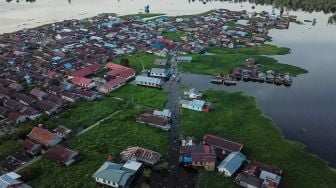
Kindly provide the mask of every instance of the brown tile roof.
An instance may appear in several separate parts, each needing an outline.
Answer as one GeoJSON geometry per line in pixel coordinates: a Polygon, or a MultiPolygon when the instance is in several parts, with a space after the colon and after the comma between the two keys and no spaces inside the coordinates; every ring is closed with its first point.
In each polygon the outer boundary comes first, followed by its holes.
{"type": "Polygon", "coordinates": [[[135,119],[139,122],[144,122],[142,123],[157,125],[162,126],[166,126],[168,124],[168,120],[165,118],[153,115],[154,114],[143,113],[145,114],[142,114],[135,119]]]}
{"type": "Polygon", "coordinates": [[[31,132],[27,135],[28,137],[29,138],[45,146],[48,146],[52,140],[53,141],[57,136],[56,135],[52,133],[45,129],[38,127],[34,127],[31,132]]]}
{"type": "Polygon", "coordinates": [[[240,152],[243,147],[244,146],[240,144],[217,136],[209,134],[206,134],[203,138],[203,142],[204,142],[209,145],[214,146],[216,148],[218,148],[226,150],[240,152]]]}
{"type": "Polygon", "coordinates": [[[78,155],[78,152],[67,148],[62,145],[59,144],[59,145],[54,146],[47,150],[43,155],[48,158],[50,159],[58,162],[64,164],[71,160],[78,155]]]}

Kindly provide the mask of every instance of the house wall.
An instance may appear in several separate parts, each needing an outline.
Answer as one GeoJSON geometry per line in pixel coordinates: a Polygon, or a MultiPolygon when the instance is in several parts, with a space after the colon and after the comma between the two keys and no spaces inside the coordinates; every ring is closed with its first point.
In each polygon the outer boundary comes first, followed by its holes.
{"type": "Polygon", "coordinates": [[[228,169],[222,168],[218,168],[218,170],[219,172],[224,174],[225,176],[230,177],[232,174],[228,171],[226,170],[228,169]]]}
{"type": "Polygon", "coordinates": [[[137,81],[137,85],[140,85],[147,86],[160,88],[161,86],[161,85],[149,82],[137,81]]]}
{"type": "Polygon", "coordinates": [[[113,187],[118,188],[119,186],[117,183],[105,180],[101,178],[95,178],[96,182],[107,185],[113,187]]]}

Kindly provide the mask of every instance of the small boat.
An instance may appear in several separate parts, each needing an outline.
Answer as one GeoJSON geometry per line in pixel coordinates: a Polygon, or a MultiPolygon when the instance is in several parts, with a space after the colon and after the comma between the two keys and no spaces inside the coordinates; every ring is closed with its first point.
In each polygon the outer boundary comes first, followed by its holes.
{"type": "Polygon", "coordinates": [[[240,68],[237,68],[233,69],[233,70],[231,74],[231,77],[235,78],[237,80],[241,80],[242,76],[242,70],[240,68]]]}
{"type": "Polygon", "coordinates": [[[224,85],[228,86],[232,85],[236,85],[236,79],[231,77],[228,75],[224,77],[224,85]]]}
{"type": "Polygon", "coordinates": [[[279,85],[285,84],[284,83],[284,78],[282,74],[277,74],[276,76],[275,74],[274,83],[274,84],[279,85]]]}
{"type": "Polygon", "coordinates": [[[224,80],[224,78],[220,75],[215,75],[215,76],[211,78],[211,83],[216,84],[223,84],[224,80]]]}
{"type": "Polygon", "coordinates": [[[249,81],[249,71],[245,69],[242,71],[242,75],[243,81],[249,81]]]}
{"type": "Polygon", "coordinates": [[[284,78],[284,85],[287,86],[291,86],[292,83],[292,79],[289,73],[285,73],[284,78]]]}
{"type": "Polygon", "coordinates": [[[258,75],[258,81],[261,82],[265,82],[266,78],[266,74],[262,72],[261,71],[258,75]]]}
{"type": "Polygon", "coordinates": [[[252,82],[258,81],[258,71],[256,69],[252,69],[254,70],[250,71],[249,78],[249,80],[254,81],[252,82]]]}
{"type": "Polygon", "coordinates": [[[270,70],[266,72],[266,82],[269,83],[274,83],[274,71],[270,70]]]}

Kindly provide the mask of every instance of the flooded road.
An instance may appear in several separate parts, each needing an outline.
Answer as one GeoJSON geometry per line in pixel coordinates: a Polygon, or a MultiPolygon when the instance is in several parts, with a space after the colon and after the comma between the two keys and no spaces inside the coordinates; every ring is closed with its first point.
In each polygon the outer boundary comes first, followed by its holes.
{"type": "MultiPolygon", "coordinates": [[[[223,85],[219,86],[210,84],[209,76],[188,74],[183,74],[182,84],[199,89],[214,88],[230,91],[243,91],[247,95],[254,96],[262,109],[268,116],[272,118],[281,130],[286,138],[301,142],[307,146],[306,150],[318,155],[336,166],[336,142],[333,137],[336,133],[336,82],[334,78],[336,67],[336,26],[327,24],[330,15],[315,12],[311,13],[300,11],[295,12],[291,11],[288,13],[297,15],[300,21],[317,19],[317,23],[314,27],[310,22],[303,25],[291,24],[288,30],[271,30],[270,34],[273,38],[273,44],[292,48],[292,53],[284,56],[273,56],[283,63],[299,66],[309,71],[310,73],[294,78],[292,87],[288,88],[267,84],[238,82],[237,86],[227,87],[223,85]]],[[[37,0],[33,4],[22,0],[21,3],[0,1],[0,33],[10,32],[25,28],[33,27],[66,19],[82,18],[94,16],[100,13],[109,12],[125,15],[143,12],[144,5],[149,5],[151,13],[166,13],[170,15],[179,15],[200,13],[216,8],[225,8],[233,10],[263,11],[261,10],[271,11],[273,7],[256,5],[254,10],[251,3],[209,2],[205,4],[198,1],[194,2],[185,0],[96,0],[93,4],[91,0],[37,0]]],[[[279,9],[274,11],[278,13],[279,9]]]]}

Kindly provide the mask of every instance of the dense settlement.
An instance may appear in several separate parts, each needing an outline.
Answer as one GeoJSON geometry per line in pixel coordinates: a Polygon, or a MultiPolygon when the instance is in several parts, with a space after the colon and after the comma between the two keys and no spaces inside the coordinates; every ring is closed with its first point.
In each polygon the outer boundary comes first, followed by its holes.
{"type": "MultiPolygon", "coordinates": [[[[68,106],[81,100],[93,101],[101,99],[105,95],[128,83],[150,87],[161,88],[170,77],[175,77],[174,71],[166,68],[154,68],[136,75],[139,71],[124,65],[114,63],[112,59],[122,56],[143,53],[153,54],[161,58],[156,59],[153,65],[169,65],[172,59],[178,63],[187,63],[192,61],[191,53],[206,53],[206,48],[210,46],[232,48],[259,46],[267,41],[267,33],[270,28],[284,29],[288,28],[289,21],[295,21],[296,16],[276,16],[267,12],[251,13],[244,11],[231,11],[224,9],[218,9],[203,15],[176,17],[161,16],[145,20],[138,16],[123,18],[110,13],[83,20],[69,20],[0,36],[0,61],[1,65],[0,78],[0,135],[13,133],[20,122],[38,119],[42,114],[54,116],[68,106]],[[183,33],[178,42],[162,37],[162,33],[183,33]],[[102,69],[108,69],[102,77],[97,75],[102,69]]],[[[234,176],[236,183],[244,187],[277,187],[280,182],[282,170],[256,161],[249,161],[241,152],[243,145],[214,135],[206,134],[202,141],[198,142],[190,136],[181,140],[179,164],[186,167],[203,168],[208,171],[216,170],[226,176],[234,176]]],[[[22,144],[25,152],[24,156],[9,156],[6,160],[1,162],[1,170],[0,183],[1,187],[30,187],[21,180],[20,175],[12,171],[24,165],[31,156],[43,156],[64,166],[75,165],[74,162],[80,158],[79,152],[66,147],[62,142],[75,136],[73,131],[61,125],[53,130],[48,130],[41,124],[32,129],[22,144]]],[[[99,183],[115,187],[127,187],[144,165],[151,166],[160,161],[161,155],[157,152],[136,146],[127,148],[120,154],[125,163],[121,164],[113,163],[111,157],[91,176],[99,183]]],[[[235,68],[229,76],[217,75],[210,82],[230,84],[241,78],[290,85],[291,80],[288,74],[276,73],[270,70],[266,75],[259,70],[253,59],[247,59],[244,68],[235,68]]],[[[170,130],[171,114],[170,109],[159,110],[153,109],[138,116],[134,121],[156,127],[165,131],[170,130]]],[[[202,94],[192,89],[185,92],[180,104],[182,108],[211,113],[212,105],[202,99],[202,94]]],[[[139,64],[143,62],[139,59],[139,64]]]]}

